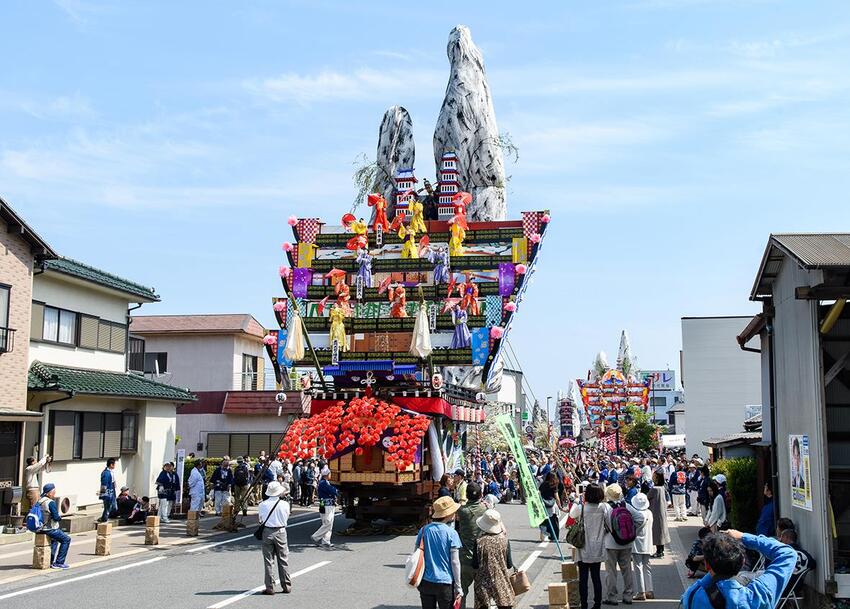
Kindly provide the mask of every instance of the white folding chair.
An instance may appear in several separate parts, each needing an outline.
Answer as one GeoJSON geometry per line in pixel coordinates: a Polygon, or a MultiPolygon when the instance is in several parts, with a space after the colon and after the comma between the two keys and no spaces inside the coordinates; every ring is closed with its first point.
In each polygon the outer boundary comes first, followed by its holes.
{"type": "Polygon", "coordinates": [[[782,609],[788,602],[792,603],[796,609],[800,609],[800,603],[804,600],[802,582],[806,576],[812,569],[807,556],[801,552],[797,551],[798,559],[793,573],[785,590],[776,605],[776,609],[782,609]]]}

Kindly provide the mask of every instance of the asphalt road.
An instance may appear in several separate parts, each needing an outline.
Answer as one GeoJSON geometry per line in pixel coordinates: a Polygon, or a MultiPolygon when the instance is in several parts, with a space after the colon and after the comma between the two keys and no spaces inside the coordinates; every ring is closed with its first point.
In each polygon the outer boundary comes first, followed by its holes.
{"type": "MultiPolygon", "coordinates": [[[[55,570],[38,577],[0,587],[0,607],[49,606],[53,609],[74,609],[83,606],[89,609],[113,609],[117,606],[165,606],[186,609],[224,608],[247,609],[277,606],[282,603],[307,609],[344,606],[348,609],[372,609],[377,608],[414,609],[419,607],[418,593],[404,584],[404,563],[414,544],[413,536],[381,536],[347,537],[334,534],[335,549],[318,549],[308,537],[319,527],[318,514],[310,514],[291,519],[289,528],[290,572],[293,578],[293,593],[271,597],[250,593],[263,589],[262,555],[251,529],[203,543],[154,550],[141,557],[129,557],[60,572],[55,570]]],[[[555,546],[549,543],[540,544],[537,529],[530,528],[525,505],[500,506],[511,540],[514,559],[517,565],[524,565],[532,579],[545,568],[550,570],[561,561],[555,546]]],[[[338,515],[335,530],[342,531],[350,522],[338,515]]]]}

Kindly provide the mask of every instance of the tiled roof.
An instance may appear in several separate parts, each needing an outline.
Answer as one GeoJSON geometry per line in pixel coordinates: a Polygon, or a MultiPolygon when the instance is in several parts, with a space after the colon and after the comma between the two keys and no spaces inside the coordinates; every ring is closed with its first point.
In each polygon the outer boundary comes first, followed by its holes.
{"type": "Polygon", "coordinates": [[[756,432],[741,432],[721,437],[710,438],[703,441],[702,444],[706,446],[710,446],[714,447],[726,444],[750,444],[758,441],[762,439],[762,431],[756,432]]]}
{"type": "Polygon", "coordinates": [[[33,255],[42,260],[56,258],[57,254],[0,196],[0,219],[6,222],[7,226],[15,228],[19,232],[20,236],[30,244],[33,255]]]}
{"type": "Polygon", "coordinates": [[[135,334],[178,334],[197,333],[220,334],[243,333],[262,338],[266,332],[260,323],[249,314],[211,314],[207,315],[141,315],[132,317],[131,332],[135,334]]]}
{"type": "Polygon", "coordinates": [[[287,414],[304,415],[310,412],[311,397],[295,390],[286,392],[287,400],[281,404],[276,401],[277,391],[203,391],[197,393],[198,401],[194,403],[182,405],[178,411],[178,415],[201,414],[257,415],[277,415],[279,406],[281,410],[281,415],[287,414]]]}
{"type": "Polygon", "coordinates": [[[80,394],[123,397],[180,402],[194,401],[196,397],[187,390],[150,380],[136,374],[76,368],[55,365],[34,361],[29,369],[28,388],[32,391],[51,391],[74,392],[80,394]]]}
{"type": "Polygon", "coordinates": [[[46,265],[47,269],[91,282],[123,293],[142,298],[146,301],[159,301],[160,299],[153,288],[136,283],[69,258],[62,257],[55,260],[48,261],[46,265]]]}

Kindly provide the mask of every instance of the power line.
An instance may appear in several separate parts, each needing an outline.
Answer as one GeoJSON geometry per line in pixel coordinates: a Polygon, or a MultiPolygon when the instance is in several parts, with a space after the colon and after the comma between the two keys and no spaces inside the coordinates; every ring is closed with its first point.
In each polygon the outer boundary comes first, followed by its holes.
{"type": "Polygon", "coordinates": [[[528,379],[526,374],[521,365],[518,357],[510,341],[506,339],[506,344],[515,362],[516,366],[522,374],[522,379],[530,395],[531,395],[535,402],[539,402],[534,392],[528,379]]]}

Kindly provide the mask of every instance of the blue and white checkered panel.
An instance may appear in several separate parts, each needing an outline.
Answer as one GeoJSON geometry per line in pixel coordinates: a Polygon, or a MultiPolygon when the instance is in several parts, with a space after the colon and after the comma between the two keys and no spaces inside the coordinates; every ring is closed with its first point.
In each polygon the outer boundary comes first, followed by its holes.
{"type": "Polygon", "coordinates": [[[485,298],[485,314],[487,326],[495,326],[501,324],[503,312],[502,311],[502,297],[498,295],[487,295],[485,298]]]}
{"type": "Polygon", "coordinates": [[[471,331],[472,337],[471,345],[472,349],[472,361],[473,365],[485,365],[490,351],[490,347],[489,328],[476,328],[471,331]]]}

